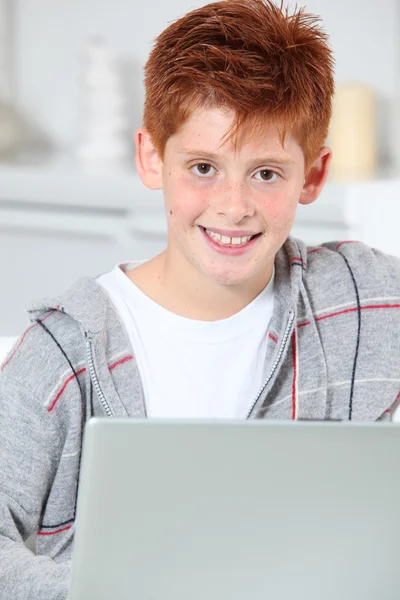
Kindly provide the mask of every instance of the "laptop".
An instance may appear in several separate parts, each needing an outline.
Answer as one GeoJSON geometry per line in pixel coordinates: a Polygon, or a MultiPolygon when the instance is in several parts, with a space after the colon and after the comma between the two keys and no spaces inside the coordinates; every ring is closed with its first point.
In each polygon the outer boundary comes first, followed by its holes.
{"type": "Polygon", "coordinates": [[[69,600],[399,600],[400,593],[400,429],[397,425],[380,423],[278,422],[260,420],[200,422],[118,419],[91,419],[86,427],[79,492],[69,600]]]}

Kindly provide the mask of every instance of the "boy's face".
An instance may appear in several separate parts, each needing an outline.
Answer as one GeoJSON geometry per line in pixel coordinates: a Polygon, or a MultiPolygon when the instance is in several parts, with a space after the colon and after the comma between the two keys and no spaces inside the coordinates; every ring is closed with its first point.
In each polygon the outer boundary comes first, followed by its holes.
{"type": "Polygon", "coordinates": [[[220,284],[227,285],[254,284],[259,277],[267,282],[271,274],[275,255],[288,236],[294,220],[297,204],[315,201],[326,179],[330,150],[325,148],[309,177],[305,175],[303,150],[289,133],[283,149],[277,129],[272,127],[262,138],[238,144],[236,152],[231,141],[221,147],[221,140],[233,121],[234,114],[217,108],[209,109],[204,108],[197,110],[167,142],[163,162],[155,153],[151,154],[151,140],[140,139],[140,130],[136,137],[139,156],[138,167],[144,183],[152,188],[163,187],[168,225],[168,255],[179,267],[193,269],[220,284]]]}

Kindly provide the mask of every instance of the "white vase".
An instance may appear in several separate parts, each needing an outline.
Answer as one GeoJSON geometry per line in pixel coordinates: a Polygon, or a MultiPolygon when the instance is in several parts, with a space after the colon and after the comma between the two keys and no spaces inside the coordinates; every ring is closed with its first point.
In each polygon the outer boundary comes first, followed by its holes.
{"type": "Polygon", "coordinates": [[[126,112],[126,99],[123,90],[123,83],[113,51],[105,38],[100,36],[89,39],[85,49],[81,80],[80,117],[80,137],[77,149],[77,157],[83,168],[93,171],[115,170],[128,167],[132,152],[128,136],[129,124],[126,112]]]}

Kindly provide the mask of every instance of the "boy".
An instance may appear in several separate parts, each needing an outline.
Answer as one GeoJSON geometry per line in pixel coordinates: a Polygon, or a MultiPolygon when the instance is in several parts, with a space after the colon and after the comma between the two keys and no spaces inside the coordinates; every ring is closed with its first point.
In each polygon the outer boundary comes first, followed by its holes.
{"type": "Polygon", "coordinates": [[[329,125],[334,84],[332,54],[317,19],[300,11],[291,16],[268,0],[223,0],[193,11],[169,26],[159,37],[145,68],[146,97],[143,126],[136,133],[137,167],[144,184],[153,189],[163,188],[168,222],[168,249],[148,262],[121,265],[96,279],[84,278],[62,297],[30,304],[31,323],[3,364],[0,385],[0,589],[7,600],[63,600],[67,597],[83,427],[91,415],[114,416],[377,420],[388,417],[400,390],[398,311],[400,304],[400,261],[355,242],[332,242],[312,249],[289,236],[298,202],[308,204],[316,200],[326,180],[332,152],[324,144],[329,125]],[[37,531],[37,555],[30,554],[22,542],[37,531]]]}

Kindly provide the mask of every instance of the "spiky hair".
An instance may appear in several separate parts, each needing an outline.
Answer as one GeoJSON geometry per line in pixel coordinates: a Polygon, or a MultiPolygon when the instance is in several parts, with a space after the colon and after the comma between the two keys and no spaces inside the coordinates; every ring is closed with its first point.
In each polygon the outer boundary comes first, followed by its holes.
{"type": "Polygon", "coordinates": [[[144,123],[159,154],[163,158],[166,142],[198,107],[217,107],[233,109],[236,117],[226,139],[237,139],[238,132],[245,129],[250,135],[263,133],[268,125],[272,123],[279,125],[283,141],[287,131],[291,131],[303,149],[306,165],[311,164],[318,154],[326,139],[331,117],[334,88],[334,61],[327,35],[321,27],[319,17],[305,12],[303,8],[296,8],[292,15],[282,4],[278,6],[270,0],[220,0],[190,12],[170,25],[157,37],[145,67],[145,92],[144,123]]]}

